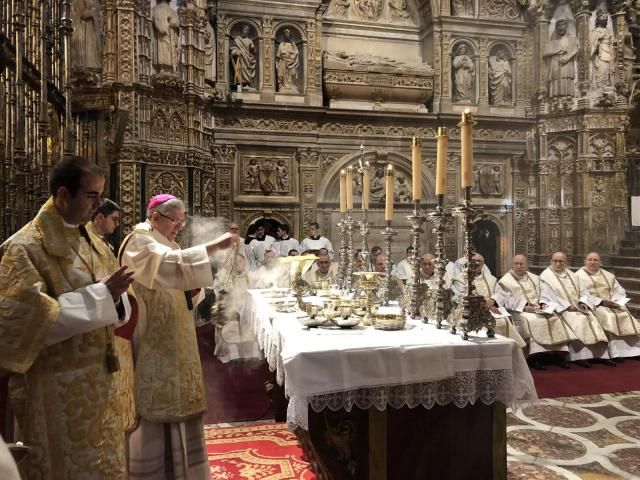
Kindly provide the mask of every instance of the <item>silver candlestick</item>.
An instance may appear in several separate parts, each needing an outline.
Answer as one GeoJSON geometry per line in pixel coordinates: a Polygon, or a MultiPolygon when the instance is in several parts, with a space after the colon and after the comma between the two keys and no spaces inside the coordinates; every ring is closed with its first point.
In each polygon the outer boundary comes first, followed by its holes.
{"type": "Polygon", "coordinates": [[[362,218],[359,223],[362,242],[360,256],[362,260],[362,266],[365,271],[372,271],[371,256],[368,247],[369,224],[368,219],[369,172],[370,166],[369,162],[364,162],[364,146],[362,143],[360,147],[361,155],[356,170],[359,177],[362,190],[362,200],[361,204],[362,214],[362,218]]]}
{"type": "Polygon", "coordinates": [[[391,226],[391,221],[387,220],[385,229],[380,232],[385,238],[385,269],[386,275],[382,280],[382,284],[380,288],[380,297],[385,305],[389,304],[390,283],[392,266],[391,253],[391,245],[393,240],[393,236],[397,235],[397,233],[391,226]]]}
{"type": "MultiPolygon", "coordinates": [[[[453,210],[453,215],[462,219],[464,224],[465,242],[464,247],[466,260],[465,279],[467,288],[466,294],[463,298],[463,309],[462,318],[458,324],[463,331],[463,339],[468,340],[468,332],[473,331],[478,331],[483,327],[487,327],[487,337],[494,337],[495,320],[485,306],[485,300],[483,296],[473,294],[475,288],[473,283],[475,266],[472,260],[473,253],[472,238],[472,234],[475,219],[483,213],[482,210],[472,207],[471,196],[471,187],[468,186],[464,188],[465,197],[462,205],[453,210]]],[[[451,333],[456,333],[455,325],[452,325],[451,333]]]]}
{"type": "Polygon", "coordinates": [[[347,243],[346,252],[347,257],[344,283],[344,287],[347,291],[351,291],[352,287],[352,278],[354,258],[353,247],[353,220],[351,216],[351,210],[347,210],[346,218],[344,221],[346,229],[346,239],[347,243]]]}
{"type": "Polygon", "coordinates": [[[365,207],[362,210],[362,219],[359,223],[360,228],[360,232],[362,239],[362,245],[360,255],[362,259],[362,266],[365,271],[372,271],[371,258],[370,252],[368,250],[368,238],[369,232],[368,211],[365,207]]]}
{"type": "MultiPolygon", "coordinates": [[[[436,235],[436,241],[435,248],[436,258],[434,262],[436,266],[437,289],[436,300],[436,320],[438,329],[442,328],[442,322],[448,317],[452,307],[452,290],[444,288],[445,280],[444,280],[447,262],[446,255],[445,234],[447,224],[453,216],[450,213],[446,212],[444,206],[444,195],[440,193],[437,197],[438,202],[435,211],[429,213],[427,217],[429,222],[433,225],[433,231],[436,235]]],[[[451,327],[455,330],[455,325],[451,327]]]]}
{"type": "Polygon", "coordinates": [[[420,307],[421,301],[419,298],[420,271],[420,234],[424,233],[422,226],[426,219],[420,207],[420,200],[415,200],[413,213],[407,217],[411,226],[411,233],[413,240],[413,255],[410,260],[414,280],[411,286],[411,297],[409,310],[412,318],[419,318],[420,314],[420,307]]]}
{"type": "Polygon", "coordinates": [[[337,285],[339,289],[343,289],[345,286],[347,257],[347,250],[345,237],[346,227],[345,219],[344,214],[341,214],[341,218],[337,225],[339,229],[340,244],[339,257],[338,269],[337,276],[337,285]]]}

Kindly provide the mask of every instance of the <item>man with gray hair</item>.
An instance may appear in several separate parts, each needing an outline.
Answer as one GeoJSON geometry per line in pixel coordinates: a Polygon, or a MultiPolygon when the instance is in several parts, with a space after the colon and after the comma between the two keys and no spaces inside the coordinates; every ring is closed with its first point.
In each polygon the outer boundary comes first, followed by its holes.
{"type": "Polygon", "coordinates": [[[119,253],[120,263],[138,271],[133,286],[139,305],[139,320],[134,336],[135,379],[134,386],[136,409],[141,418],[137,429],[132,432],[129,441],[130,460],[129,479],[150,478],[160,471],[169,476],[186,474],[190,479],[210,479],[203,431],[203,414],[206,410],[206,399],[193,317],[190,311],[191,291],[214,283],[209,257],[219,251],[238,246],[239,236],[228,232],[218,238],[201,245],[183,249],[174,241],[177,235],[186,225],[185,204],[171,194],[161,194],[153,197],[148,204],[146,221],[137,225],[124,240],[119,253]]]}

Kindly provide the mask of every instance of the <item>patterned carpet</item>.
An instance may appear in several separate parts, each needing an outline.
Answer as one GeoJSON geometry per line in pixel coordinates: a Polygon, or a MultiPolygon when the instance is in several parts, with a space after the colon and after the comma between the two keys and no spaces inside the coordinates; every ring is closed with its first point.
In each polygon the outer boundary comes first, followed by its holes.
{"type": "MultiPolygon", "coordinates": [[[[607,480],[640,479],[640,391],[627,393],[616,393],[541,400],[534,405],[508,415],[508,480],[607,480]]],[[[311,471],[293,434],[288,431],[285,424],[264,423],[230,427],[206,427],[206,436],[213,480],[312,480],[316,477],[311,471]]]]}

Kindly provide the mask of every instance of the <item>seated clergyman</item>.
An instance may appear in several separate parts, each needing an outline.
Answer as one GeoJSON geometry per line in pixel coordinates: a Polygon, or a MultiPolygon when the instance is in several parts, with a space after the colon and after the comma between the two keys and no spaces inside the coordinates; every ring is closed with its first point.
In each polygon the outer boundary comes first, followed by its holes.
{"type": "Polygon", "coordinates": [[[629,312],[624,305],[626,301],[626,293],[624,289],[618,282],[613,274],[601,268],[601,260],[599,254],[595,252],[591,252],[585,257],[584,266],[576,273],[581,282],[588,290],[594,299],[596,317],[605,331],[609,340],[608,352],[611,358],[620,359],[627,357],[635,357],[640,355],[640,323],[629,312]]]}
{"type": "Polygon", "coordinates": [[[511,314],[514,324],[523,338],[527,341],[529,346],[528,355],[529,364],[534,368],[541,370],[546,369],[541,355],[547,352],[560,352],[559,365],[564,368],[570,368],[566,358],[569,348],[568,343],[577,339],[573,332],[560,316],[554,313],[543,313],[543,307],[547,306],[541,304],[541,295],[540,278],[536,275],[528,272],[528,261],[524,255],[516,255],[513,259],[512,269],[498,281],[494,297],[498,304],[505,307],[511,314]]]}
{"type": "MultiPolygon", "coordinates": [[[[485,307],[490,313],[499,314],[498,304],[494,298],[497,280],[491,273],[485,272],[484,258],[480,253],[475,253],[472,258],[472,267],[474,294],[483,296],[485,300],[485,307]]],[[[519,347],[524,348],[526,343],[521,336],[508,317],[496,318],[495,332],[501,335],[515,340],[519,347]]],[[[467,294],[467,284],[464,273],[460,273],[453,279],[452,288],[455,294],[459,296],[463,296],[467,294]]]]}
{"type": "MultiPolygon", "coordinates": [[[[401,297],[403,290],[403,285],[401,281],[395,276],[392,273],[388,281],[389,291],[388,296],[389,300],[397,300],[401,297]]],[[[382,273],[386,273],[386,255],[380,253],[375,256],[373,267],[375,272],[382,273]]]]}
{"type": "Polygon", "coordinates": [[[276,252],[272,250],[267,250],[264,254],[264,263],[255,273],[255,279],[254,288],[262,289],[265,288],[275,288],[273,287],[283,288],[289,286],[289,270],[287,266],[280,264],[278,265],[276,252]]]}
{"type": "Polygon", "coordinates": [[[580,280],[578,276],[567,268],[567,258],[563,252],[555,252],[551,260],[551,266],[544,270],[540,276],[541,284],[541,303],[556,305],[555,310],[569,326],[579,340],[569,343],[569,351],[570,359],[578,365],[588,368],[592,365],[587,360],[598,359],[602,363],[612,366],[617,365],[609,359],[607,337],[597,318],[590,309],[588,303],[592,303],[593,299],[588,290],[585,282],[580,280]]]}
{"type": "Polygon", "coordinates": [[[335,275],[331,268],[331,260],[328,252],[325,251],[320,253],[316,262],[317,269],[311,269],[304,274],[303,275],[303,279],[313,286],[317,284],[326,284],[327,287],[335,282],[335,275]]]}

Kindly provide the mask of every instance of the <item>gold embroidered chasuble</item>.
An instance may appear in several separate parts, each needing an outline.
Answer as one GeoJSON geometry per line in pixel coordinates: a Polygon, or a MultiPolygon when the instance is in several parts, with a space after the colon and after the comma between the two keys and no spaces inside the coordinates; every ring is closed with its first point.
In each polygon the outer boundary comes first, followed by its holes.
{"type": "MultiPolygon", "coordinates": [[[[625,307],[618,309],[614,309],[600,305],[595,309],[595,314],[604,329],[613,335],[620,336],[638,335],[640,332],[640,323],[629,312],[625,307]]],[[[613,300],[614,293],[614,289],[617,284],[615,276],[606,270],[600,269],[595,273],[591,273],[584,267],[577,271],[577,275],[587,288],[592,295],[604,300],[613,300]]],[[[625,293],[620,286],[620,294],[625,293]]]]}
{"type": "Polygon", "coordinates": [[[21,473],[27,479],[126,479],[123,415],[118,401],[115,376],[108,372],[106,360],[108,343],[113,342],[113,327],[103,327],[49,346],[45,344],[49,331],[56,321],[60,311],[59,296],[94,283],[96,279],[111,273],[108,252],[98,244],[93,249],[76,228],[66,228],[50,197],[33,220],[4,243],[0,250],[0,369],[10,371],[10,398],[23,440],[32,450],[21,473]]]}
{"type": "MultiPolygon", "coordinates": [[[[527,335],[537,343],[543,346],[549,346],[562,344],[578,339],[561,317],[555,314],[550,315],[522,312],[510,309],[514,323],[524,326],[527,335]]],[[[525,300],[527,304],[536,306],[540,305],[540,281],[537,275],[527,272],[523,278],[518,278],[510,271],[499,280],[499,287],[510,293],[513,297],[525,300]]]]}
{"type": "MultiPolygon", "coordinates": [[[[136,426],[136,415],[133,391],[134,375],[133,358],[131,341],[116,335],[114,337],[114,347],[119,363],[119,370],[113,373],[115,379],[117,391],[117,398],[121,408],[120,409],[123,415],[125,431],[130,431],[136,426]]],[[[93,222],[87,222],[86,227],[94,245],[100,245],[109,250],[108,260],[109,264],[109,271],[114,272],[120,268],[112,246],[97,231],[93,222]]],[[[130,298],[134,295],[133,289],[129,288],[128,294],[130,298]]]]}
{"type": "Polygon", "coordinates": [[[214,285],[209,260],[203,246],[200,252],[196,247],[182,251],[177,243],[171,242],[145,222],[137,225],[132,233],[123,242],[120,253],[121,263],[127,265],[136,272],[133,286],[139,306],[138,324],[134,337],[134,354],[135,370],[134,393],[137,412],[144,419],[157,422],[181,422],[202,414],[206,409],[206,400],[193,314],[188,308],[185,297],[185,290],[214,285]],[[174,267],[170,275],[161,269],[163,262],[174,267]],[[190,250],[195,255],[187,255],[190,250]]]}
{"type": "MultiPolygon", "coordinates": [[[[584,313],[565,310],[558,314],[569,326],[579,340],[585,345],[593,345],[600,342],[606,342],[608,341],[604,330],[595,316],[590,310],[585,315],[584,313]]],[[[549,267],[541,273],[540,280],[546,283],[553,291],[554,295],[576,306],[581,296],[581,291],[582,287],[579,279],[576,274],[567,269],[561,274],[557,274],[549,267]]]]}

